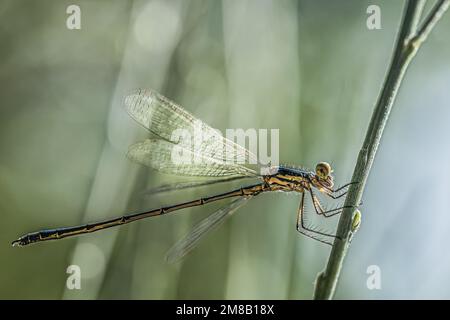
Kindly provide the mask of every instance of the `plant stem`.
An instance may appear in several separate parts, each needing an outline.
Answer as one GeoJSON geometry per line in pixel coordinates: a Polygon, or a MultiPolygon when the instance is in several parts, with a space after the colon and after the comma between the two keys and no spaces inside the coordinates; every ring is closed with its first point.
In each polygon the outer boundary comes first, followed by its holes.
{"type": "Polygon", "coordinates": [[[380,140],[404,75],[410,62],[435,25],[450,5],[450,0],[438,0],[419,28],[420,17],[425,3],[425,0],[408,0],[405,7],[391,63],[371,119],[362,148],[359,153],[353,174],[352,181],[359,182],[350,186],[344,205],[346,209],[342,212],[337,229],[337,237],[334,241],[327,265],[325,270],[318,274],[315,287],[314,299],[332,299],[335,291],[344,260],[350,243],[352,222],[355,209],[361,201],[365,185],[371,169],[380,140]]]}

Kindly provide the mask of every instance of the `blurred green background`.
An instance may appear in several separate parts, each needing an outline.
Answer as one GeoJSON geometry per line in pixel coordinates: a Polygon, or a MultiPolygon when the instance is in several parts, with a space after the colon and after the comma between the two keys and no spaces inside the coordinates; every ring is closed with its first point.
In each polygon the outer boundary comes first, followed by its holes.
{"type": "MultiPolygon", "coordinates": [[[[147,136],[147,132],[129,118],[122,107],[123,97],[135,88],[152,88],[171,98],[215,128],[280,128],[280,162],[313,168],[319,160],[332,163],[338,185],[349,181],[390,57],[404,1],[231,0],[123,1],[0,0],[0,111],[0,298],[7,299],[97,299],[311,299],[315,276],[325,265],[330,248],[296,233],[295,217],[299,196],[272,193],[258,197],[211,235],[180,264],[167,265],[163,254],[196,222],[214,210],[215,205],[139,222],[86,236],[13,249],[9,243],[26,232],[99,220],[128,212],[157,207],[228,189],[224,186],[153,197],[142,196],[142,191],[162,183],[182,181],[183,177],[166,176],[130,162],[125,156],[128,145],[147,136]],[[66,9],[71,3],[81,6],[81,30],[68,30],[66,9]],[[81,290],[66,289],[67,267],[74,264],[81,267],[81,290]],[[382,30],[367,30],[368,5],[380,5],[382,30]]],[[[450,16],[444,17],[419,52],[406,75],[380,147],[364,196],[362,227],[354,239],[337,292],[336,298],[450,298],[450,259],[447,245],[450,241],[450,142],[450,16]],[[381,271],[381,290],[370,290],[366,286],[368,266],[377,265],[381,271]]],[[[326,228],[334,228],[335,222],[326,222],[326,228]]]]}

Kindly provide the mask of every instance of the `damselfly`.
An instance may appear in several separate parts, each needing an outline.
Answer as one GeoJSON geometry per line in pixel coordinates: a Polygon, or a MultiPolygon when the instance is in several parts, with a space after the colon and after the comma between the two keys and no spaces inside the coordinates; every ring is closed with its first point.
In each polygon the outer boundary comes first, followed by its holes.
{"type": "Polygon", "coordinates": [[[226,199],[232,200],[197,224],[185,237],[175,244],[166,256],[169,261],[176,261],[192,250],[202,237],[211,230],[218,226],[252,198],[263,193],[275,191],[300,193],[300,203],[298,209],[296,227],[301,234],[331,245],[335,235],[319,231],[306,225],[304,217],[305,197],[309,197],[317,214],[328,218],[340,213],[345,207],[340,207],[330,210],[325,210],[316,194],[315,190],[335,200],[347,194],[346,189],[351,183],[333,190],[334,185],[331,166],[325,162],[318,163],[314,171],[285,166],[272,166],[262,173],[242,163],[254,161],[256,157],[253,153],[223,136],[217,131],[162,95],[150,90],[139,90],[125,98],[125,107],[130,116],[158,138],[148,139],[130,146],[127,156],[132,160],[168,174],[189,176],[216,177],[213,181],[184,182],[161,187],[155,192],[196,187],[250,178],[257,179],[258,182],[223,193],[143,212],[124,215],[116,218],[77,226],[43,230],[27,234],[14,241],[13,245],[23,246],[33,243],[64,238],[93,232],[125,224],[142,219],[166,214],[186,208],[200,206],[226,199]],[[174,161],[174,155],[180,152],[196,161],[174,161]],[[194,139],[182,139],[173,133],[177,130],[182,130],[194,139]],[[199,131],[202,139],[197,138],[199,131]]]}

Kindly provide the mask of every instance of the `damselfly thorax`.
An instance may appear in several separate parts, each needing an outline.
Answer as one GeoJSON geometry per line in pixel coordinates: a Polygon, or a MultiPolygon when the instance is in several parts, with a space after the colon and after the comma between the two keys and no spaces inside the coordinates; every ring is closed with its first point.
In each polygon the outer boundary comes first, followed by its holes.
{"type": "Polygon", "coordinates": [[[344,207],[328,210],[324,209],[315,192],[317,192],[336,200],[345,195],[349,183],[340,188],[334,189],[331,165],[325,162],[318,163],[314,171],[286,166],[274,166],[259,171],[242,164],[244,159],[257,159],[249,150],[222,136],[215,130],[173,102],[158,93],[148,90],[139,90],[125,99],[125,107],[130,116],[157,137],[133,144],[127,154],[130,159],[164,173],[185,176],[196,176],[216,179],[200,181],[176,183],[162,186],[153,190],[153,194],[168,191],[198,187],[239,180],[255,180],[254,182],[230,191],[189,201],[142,212],[128,214],[112,219],[70,227],[48,229],[26,234],[14,241],[13,245],[23,246],[33,243],[64,238],[93,232],[129,223],[142,219],[166,214],[187,208],[205,205],[213,202],[231,199],[229,202],[196,225],[191,232],[173,246],[166,257],[170,261],[176,261],[192,250],[202,237],[223,222],[252,198],[263,193],[276,191],[297,193],[301,196],[298,209],[296,227],[299,232],[309,237],[324,243],[331,244],[336,235],[319,231],[305,223],[305,197],[310,198],[315,212],[320,216],[329,217],[341,213],[344,207]],[[208,138],[191,144],[174,138],[173,132],[180,129],[193,133],[200,131],[208,138]],[[173,162],[173,148],[202,160],[188,163],[173,162]],[[232,155],[237,162],[230,161],[229,154],[217,150],[233,150],[232,155]]]}
{"type": "Polygon", "coordinates": [[[318,189],[321,192],[332,192],[333,182],[331,166],[325,162],[320,162],[316,168],[316,172],[307,171],[307,170],[283,166],[273,167],[268,170],[277,173],[269,175],[264,175],[263,178],[266,183],[272,187],[273,191],[279,190],[286,191],[293,191],[303,193],[305,190],[310,191],[313,187],[318,189]]]}

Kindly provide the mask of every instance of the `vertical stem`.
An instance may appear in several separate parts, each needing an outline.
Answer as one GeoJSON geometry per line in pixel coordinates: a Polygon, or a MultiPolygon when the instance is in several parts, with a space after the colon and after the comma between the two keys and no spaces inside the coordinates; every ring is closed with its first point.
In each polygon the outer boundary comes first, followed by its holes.
{"type": "Polygon", "coordinates": [[[360,202],[371,167],[393,104],[398,92],[401,82],[410,62],[427,36],[450,4],[450,0],[439,0],[429,14],[422,26],[418,27],[421,14],[425,1],[421,0],[409,0],[406,4],[398,34],[395,48],[390,66],[372,116],[363,145],[359,153],[353,175],[352,181],[360,182],[350,187],[345,203],[346,208],[341,215],[337,231],[339,238],[335,239],[329,258],[326,269],[317,276],[314,295],[314,299],[332,299],[335,291],[344,260],[348,249],[354,210],[360,202]]]}

